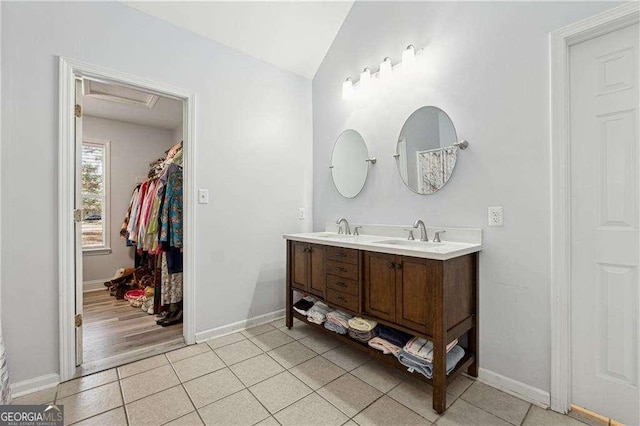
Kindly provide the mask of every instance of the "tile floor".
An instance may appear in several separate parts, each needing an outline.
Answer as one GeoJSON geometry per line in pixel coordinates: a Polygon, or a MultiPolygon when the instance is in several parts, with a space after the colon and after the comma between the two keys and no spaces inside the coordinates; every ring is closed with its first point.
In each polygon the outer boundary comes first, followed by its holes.
{"type": "Polygon", "coordinates": [[[584,425],[577,419],[542,409],[464,376],[459,377],[448,389],[448,411],[440,417],[431,408],[431,388],[422,382],[381,364],[298,321],[290,331],[284,327],[284,320],[278,320],[268,324],[64,383],[55,388],[16,399],[13,403],[64,403],[66,423],[82,425],[338,425],[526,425],[584,425]]]}

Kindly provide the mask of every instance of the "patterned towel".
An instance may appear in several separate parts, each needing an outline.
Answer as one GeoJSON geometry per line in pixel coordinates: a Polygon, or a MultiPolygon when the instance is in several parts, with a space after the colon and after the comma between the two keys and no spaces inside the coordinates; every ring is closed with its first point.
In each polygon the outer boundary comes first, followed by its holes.
{"type": "MultiPolygon", "coordinates": [[[[324,322],[324,327],[329,330],[339,334],[346,334],[348,329],[344,327],[339,323],[334,320],[335,319],[327,319],[325,323],[324,322]]],[[[327,317],[328,318],[328,314],[327,317]]]]}
{"type": "Polygon", "coordinates": [[[330,312],[330,308],[322,302],[318,301],[309,309],[307,313],[307,317],[308,321],[318,324],[322,324],[326,318],[326,314],[330,312]]]}
{"type": "MultiPolygon", "coordinates": [[[[432,362],[433,358],[433,343],[423,338],[414,337],[405,345],[403,349],[407,352],[415,356],[423,359],[428,362],[432,362]]],[[[446,350],[448,352],[452,350],[452,348],[456,346],[458,342],[458,339],[456,339],[447,345],[446,350]]]]}
{"type": "MultiPolygon", "coordinates": [[[[400,352],[398,356],[398,361],[402,364],[408,367],[408,371],[412,372],[416,371],[428,378],[432,378],[433,372],[433,364],[424,360],[423,358],[417,357],[409,353],[403,349],[400,352]]],[[[451,351],[448,352],[446,358],[446,371],[448,376],[458,363],[464,356],[465,352],[463,348],[459,346],[454,346],[451,351]]]]}
{"type": "Polygon", "coordinates": [[[349,328],[359,331],[367,332],[373,330],[377,326],[377,322],[365,319],[358,317],[352,317],[348,322],[349,328]]]}
{"type": "Polygon", "coordinates": [[[368,345],[373,348],[383,352],[385,354],[392,354],[397,357],[401,350],[401,348],[379,337],[375,337],[368,341],[368,345]]]}
{"type": "Polygon", "coordinates": [[[333,310],[335,311],[329,312],[326,316],[327,320],[332,320],[337,323],[341,325],[345,329],[349,328],[349,321],[351,320],[352,316],[344,312],[337,310],[333,310]]]}
{"type": "Polygon", "coordinates": [[[375,330],[366,331],[362,331],[356,330],[349,328],[348,332],[349,336],[356,340],[363,342],[367,342],[376,336],[375,330]]]}

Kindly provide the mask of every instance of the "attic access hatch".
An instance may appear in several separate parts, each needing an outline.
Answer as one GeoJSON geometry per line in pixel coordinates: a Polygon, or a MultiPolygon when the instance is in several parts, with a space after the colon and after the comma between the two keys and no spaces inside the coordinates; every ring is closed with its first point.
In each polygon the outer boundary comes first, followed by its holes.
{"type": "Polygon", "coordinates": [[[123,86],[103,83],[86,79],[85,82],[85,95],[94,98],[123,104],[134,105],[149,108],[154,108],[159,99],[159,96],[123,86]]]}

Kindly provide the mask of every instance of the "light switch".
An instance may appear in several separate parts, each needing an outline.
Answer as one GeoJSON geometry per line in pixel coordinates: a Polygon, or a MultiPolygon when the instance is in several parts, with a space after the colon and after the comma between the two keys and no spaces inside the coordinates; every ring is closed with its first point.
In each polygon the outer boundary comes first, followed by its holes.
{"type": "Polygon", "coordinates": [[[305,215],[305,208],[301,207],[298,210],[298,219],[301,220],[305,220],[306,216],[305,215]]]}
{"type": "Polygon", "coordinates": [[[208,189],[199,189],[198,192],[198,200],[199,204],[208,204],[209,202],[209,194],[208,189]]]}
{"type": "Polygon", "coordinates": [[[494,227],[500,227],[504,226],[504,222],[503,207],[501,206],[497,206],[493,207],[488,207],[488,222],[489,226],[494,227]]]}

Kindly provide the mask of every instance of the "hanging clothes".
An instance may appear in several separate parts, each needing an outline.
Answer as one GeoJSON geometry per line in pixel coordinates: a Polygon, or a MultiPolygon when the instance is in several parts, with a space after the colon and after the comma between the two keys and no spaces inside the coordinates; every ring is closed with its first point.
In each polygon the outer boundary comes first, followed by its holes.
{"type": "Polygon", "coordinates": [[[160,231],[160,241],[170,247],[181,248],[183,239],[183,216],[182,212],[183,200],[183,178],[181,169],[176,164],[171,164],[167,169],[167,180],[163,207],[160,219],[161,226],[160,231]]]}

